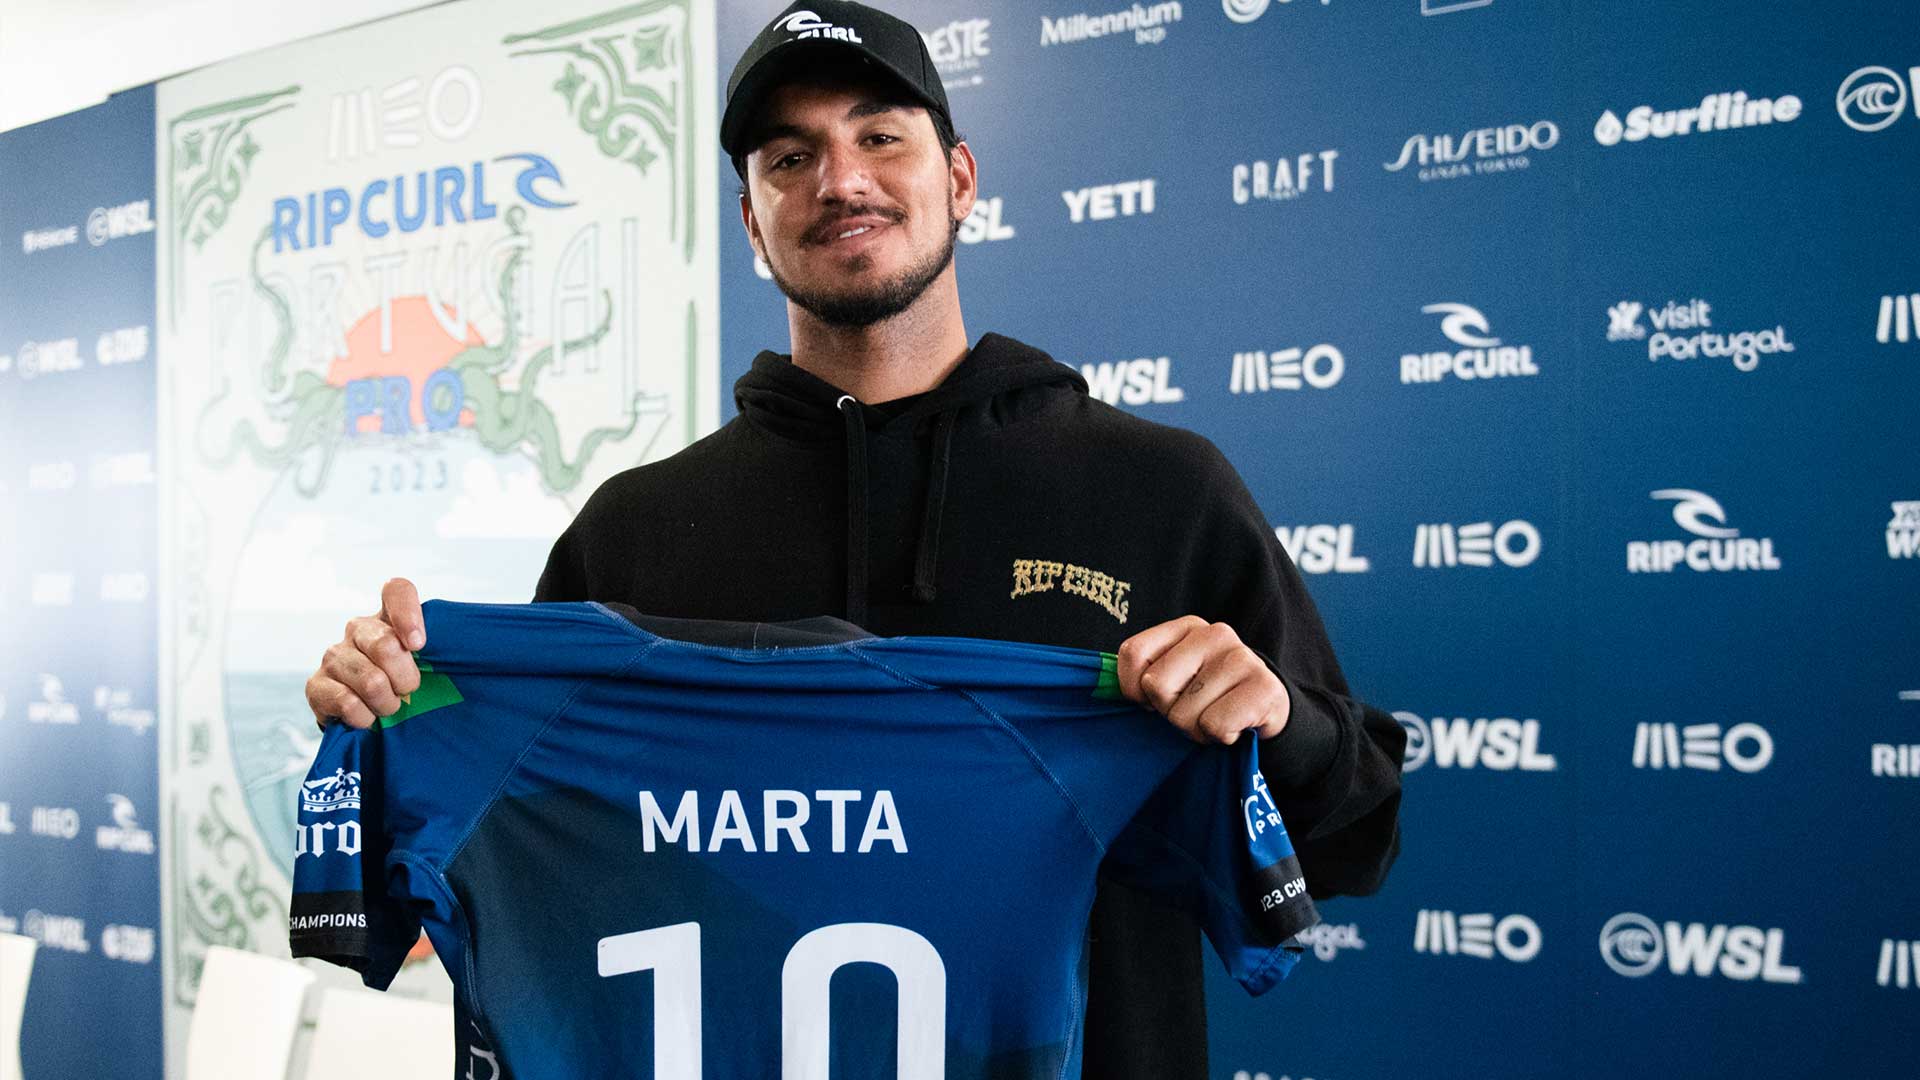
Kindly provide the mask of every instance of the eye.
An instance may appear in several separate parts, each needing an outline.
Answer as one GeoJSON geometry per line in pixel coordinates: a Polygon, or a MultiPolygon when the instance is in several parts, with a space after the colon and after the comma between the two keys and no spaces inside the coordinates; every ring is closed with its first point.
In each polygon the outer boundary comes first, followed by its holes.
{"type": "Polygon", "coordinates": [[[884,133],[876,133],[867,137],[871,140],[882,140],[883,144],[890,143],[895,143],[900,141],[897,137],[884,133]]]}
{"type": "Polygon", "coordinates": [[[776,157],[771,164],[770,169],[776,171],[787,168],[796,163],[804,155],[798,152],[793,152],[776,157]]]}

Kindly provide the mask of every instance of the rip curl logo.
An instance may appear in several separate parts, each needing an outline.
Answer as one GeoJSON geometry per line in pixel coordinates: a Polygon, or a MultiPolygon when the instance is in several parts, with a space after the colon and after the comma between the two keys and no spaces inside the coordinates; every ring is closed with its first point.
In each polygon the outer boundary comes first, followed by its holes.
{"type": "Polygon", "coordinates": [[[810,38],[828,38],[855,43],[863,43],[857,32],[850,27],[838,27],[821,19],[814,11],[800,10],[786,16],[779,24],[782,31],[795,35],[794,40],[810,38]]]}
{"type": "Polygon", "coordinates": [[[1033,559],[1015,559],[1012,566],[1013,586],[1010,597],[1015,599],[1032,594],[1053,591],[1056,587],[1064,593],[1083,597],[1097,604],[1123,624],[1127,621],[1129,604],[1127,594],[1131,587],[1130,583],[1118,580],[1105,573],[1075,564],[1033,559]]]}

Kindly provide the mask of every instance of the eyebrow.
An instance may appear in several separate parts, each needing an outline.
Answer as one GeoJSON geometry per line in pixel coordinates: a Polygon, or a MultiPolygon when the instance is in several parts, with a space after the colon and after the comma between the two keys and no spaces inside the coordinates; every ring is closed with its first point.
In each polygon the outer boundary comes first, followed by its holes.
{"type": "MultiPolygon", "coordinates": [[[[844,118],[850,121],[902,110],[902,105],[876,100],[868,100],[857,103],[849,109],[844,118]]],[[[805,138],[807,132],[796,125],[783,123],[768,126],[759,132],[754,149],[758,150],[766,144],[780,138],[787,137],[805,138]]]]}

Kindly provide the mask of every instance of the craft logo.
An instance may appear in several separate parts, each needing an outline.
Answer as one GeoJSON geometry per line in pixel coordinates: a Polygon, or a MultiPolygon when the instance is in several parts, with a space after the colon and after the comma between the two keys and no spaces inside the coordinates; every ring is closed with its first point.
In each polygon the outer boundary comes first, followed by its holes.
{"type": "Polygon", "coordinates": [[[28,230],[22,233],[22,249],[24,254],[32,254],[77,243],[79,238],[79,230],[77,226],[28,230]]]}
{"type": "Polygon", "coordinates": [[[1892,516],[1887,526],[1886,537],[1888,556],[1892,559],[1909,559],[1920,557],[1920,501],[1896,501],[1891,503],[1892,516]]]}
{"type": "Polygon", "coordinates": [[[1920,987],[1920,941],[1909,941],[1884,938],[1880,945],[1879,957],[1875,982],[1878,986],[1905,989],[1920,987]]]}
{"type": "Polygon", "coordinates": [[[73,598],[74,574],[58,572],[36,572],[33,577],[31,587],[31,603],[35,606],[70,606],[73,598]]]}
{"type": "MultiPolygon", "coordinates": [[[[336,227],[354,224],[368,239],[380,239],[392,232],[411,233],[427,226],[442,227],[451,219],[455,223],[478,222],[498,217],[499,207],[486,198],[488,163],[475,161],[465,169],[449,165],[404,176],[375,178],[354,194],[342,186],[273,201],[271,230],[274,254],[332,246],[336,227]]],[[[556,166],[547,158],[535,153],[516,153],[494,158],[492,164],[518,162],[522,165],[512,184],[523,203],[537,209],[563,209],[576,204],[563,200],[565,185],[556,166]]]]}
{"type": "Polygon", "coordinates": [[[1613,147],[1623,141],[1638,142],[1649,138],[1662,139],[1701,132],[1720,131],[1790,122],[1801,116],[1802,101],[1794,95],[1782,95],[1777,98],[1749,98],[1744,90],[1706,95],[1698,106],[1657,111],[1650,105],[1641,105],[1628,110],[1624,123],[1612,110],[1605,110],[1594,127],[1594,137],[1602,147],[1613,147]]]}
{"type": "Polygon", "coordinates": [[[1874,777],[1920,779],[1920,744],[1890,744],[1884,743],[1871,746],[1871,772],[1874,777]]]}
{"type": "Polygon", "coordinates": [[[1488,521],[1467,524],[1435,523],[1417,524],[1412,562],[1416,568],[1492,567],[1496,559],[1508,568],[1523,568],[1537,561],[1541,547],[1541,536],[1534,524],[1515,518],[1497,526],[1488,521]]]}
{"type": "Polygon", "coordinates": [[[152,217],[151,200],[140,200],[109,208],[95,208],[88,217],[86,228],[87,238],[92,246],[99,247],[111,240],[146,234],[154,231],[155,225],[152,217]]]}
{"type": "Polygon", "coordinates": [[[134,707],[132,691],[104,686],[94,688],[94,707],[106,720],[109,725],[123,727],[137,735],[144,734],[155,726],[154,710],[134,707]]]}
{"type": "Polygon", "coordinates": [[[1265,159],[1233,165],[1231,172],[1232,199],[1236,205],[1245,205],[1251,201],[1278,202],[1291,201],[1316,188],[1323,192],[1332,192],[1334,185],[1334,163],[1339,155],[1337,150],[1330,149],[1274,159],[1271,164],[1265,159]]]}
{"type": "Polygon", "coordinates": [[[1627,547],[1627,568],[1629,573],[1668,573],[1684,566],[1696,572],[1775,571],[1782,567],[1774,552],[1772,538],[1741,537],[1738,529],[1725,526],[1726,512],[1710,495],[1690,489],[1663,489],[1649,493],[1656,500],[1674,500],[1672,515],[1678,525],[1696,538],[1689,541],[1671,539],[1628,542],[1627,547]]]}
{"type": "Polygon", "coordinates": [[[1276,536],[1298,569],[1307,574],[1370,572],[1370,560],[1354,553],[1355,525],[1342,523],[1275,527],[1276,536]]]}
{"type": "Polygon", "coordinates": [[[156,936],[153,928],[127,925],[111,924],[103,928],[100,937],[102,955],[109,959],[136,964],[150,964],[156,953],[156,936]]]}
{"type": "Polygon", "coordinates": [[[1799,968],[1783,963],[1784,930],[1741,925],[1666,922],[1662,925],[1643,915],[1626,911],[1607,920],[1600,933],[1599,948],[1604,962],[1619,975],[1636,978],[1652,973],[1664,962],[1672,974],[1708,977],[1715,975],[1738,981],[1758,980],[1779,984],[1798,984],[1804,979],[1799,968]]]}
{"type": "Polygon", "coordinates": [[[67,807],[35,806],[31,808],[29,828],[30,834],[61,840],[71,840],[77,837],[80,829],[80,818],[77,810],[67,807]]]}
{"type": "Polygon", "coordinates": [[[14,355],[12,366],[23,379],[32,379],[40,376],[79,371],[83,362],[76,337],[38,343],[30,341],[23,343],[14,355]]]}
{"type": "Polygon", "coordinates": [[[1184,390],[1170,384],[1170,358],[1164,357],[1082,364],[1081,371],[1087,382],[1090,395],[1109,404],[1139,405],[1178,402],[1184,399],[1184,390]]]}
{"type": "Polygon", "coordinates": [[[1459,718],[1435,717],[1431,722],[1411,712],[1396,711],[1392,714],[1407,732],[1402,772],[1411,773],[1431,761],[1436,767],[1538,772],[1558,770],[1556,757],[1539,751],[1540,723],[1537,719],[1516,720],[1511,718],[1459,718]]]}
{"type": "MultiPolygon", "coordinates": [[[[779,853],[785,845],[796,853],[809,853],[817,844],[834,853],[849,852],[849,809],[868,796],[859,790],[765,790],[759,800],[743,800],[740,790],[726,789],[712,802],[713,816],[703,844],[699,791],[685,790],[676,801],[669,796],[665,804],[675,806],[670,818],[650,789],[637,792],[643,827],[642,851],[653,854],[662,842],[694,853],[723,851],[730,842],[746,853],[779,853]],[[809,830],[815,802],[826,804],[826,815],[831,819],[830,830],[817,823],[809,830]],[[761,812],[761,828],[755,829],[749,802],[761,812]]],[[[879,845],[901,855],[909,850],[892,791],[883,789],[872,792],[856,853],[874,853],[879,845]]]]}
{"type": "Polygon", "coordinates": [[[1497,919],[1492,913],[1458,914],[1451,911],[1422,909],[1417,913],[1414,949],[1416,953],[1439,955],[1463,955],[1489,960],[1496,955],[1515,963],[1529,962],[1537,956],[1542,945],[1542,933],[1537,923],[1525,914],[1510,914],[1497,919]]]}
{"type": "Polygon", "coordinates": [[[100,826],[96,828],[96,845],[100,850],[152,855],[155,850],[153,833],[139,826],[132,800],[116,792],[105,797],[111,807],[112,825],[100,826]]]}
{"type": "Polygon", "coordinates": [[[1719,771],[1723,764],[1740,773],[1755,773],[1767,767],[1774,755],[1774,743],[1767,730],[1755,723],[1743,722],[1724,728],[1717,723],[1683,725],[1671,723],[1638,723],[1636,727],[1631,763],[1635,769],[1687,769],[1719,771]]]}
{"type": "Polygon", "coordinates": [[[17,830],[11,818],[10,803],[0,802],[0,835],[11,835],[17,830]]]}
{"type": "Polygon", "coordinates": [[[1400,376],[1403,384],[1440,382],[1450,376],[1464,381],[1515,376],[1532,376],[1540,374],[1529,345],[1505,345],[1500,338],[1491,336],[1489,322],[1479,310],[1463,303],[1442,302],[1425,305],[1422,313],[1441,316],[1441,332],[1449,341],[1464,347],[1458,350],[1403,354],[1400,360],[1400,376]]]}
{"type": "Polygon", "coordinates": [[[67,701],[62,681],[54,675],[43,672],[40,676],[40,700],[27,702],[27,718],[30,723],[54,725],[76,725],[80,719],[77,704],[67,701]]]}
{"type": "Polygon", "coordinates": [[[1183,6],[1176,0],[1146,5],[1137,2],[1122,11],[1100,14],[1078,13],[1057,19],[1042,17],[1041,46],[1081,43],[1116,34],[1131,32],[1135,44],[1157,44],[1165,41],[1168,25],[1182,20],[1183,6]]]}
{"type": "MultiPolygon", "coordinates": [[[[1016,235],[1015,227],[1003,223],[1003,197],[977,199],[971,211],[958,230],[957,239],[962,244],[973,244],[1010,239],[1016,235]]],[[[763,263],[756,258],[756,272],[766,271],[763,263]]],[[[763,272],[762,276],[770,280],[771,272],[763,272]]]]}
{"type": "Polygon", "coordinates": [[[1360,936],[1356,924],[1341,924],[1319,923],[1296,935],[1296,939],[1300,944],[1310,947],[1317,959],[1325,962],[1334,960],[1341,951],[1365,951],[1366,943],[1360,936]]]}
{"type": "Polygon", "coordinates": [[[89,953],[91,949],[85,922],[77,917],[48,914],[35,910],[28,910],[21,918],[21,933],[37,941],[42,948],[81,954],[89,953]]]}
{"type": "Polygon", "coordinates": [[[136,362],[146,359],[150,351],[150,328],[144,325],[105,331],[96,340],[95,358],[98,365],[104,367],[136,362]]]}
{"type": "Polygon", "coordinates": [[[1283,390],[1301,390],[1303,386],[1318,390],[1329,389],[1341,381],[1345,366],[1343,354],[1331,344],[1323,343],[1304,349],[1296,347],[1274,350],[1253,350],[1233,353],[1229,393],[1242,394],[1283,390]]]}
{"type": "Polygon", "coordinates": [[[358,810],[361,806],[361,774],[337,767],[333,776],[304,781],[301,793],[301,808],[305,812],[326,813],[344,809],[358,810]]]}
{"type": "Polygon", "coordinates": [[[1608,308],[1608,341],[1646,340],[1648,360],[1657,361],[1663,358],[1690,360],[1698,357],[1729,358],[1737,369],[1746,373],[1756,369],[1762,356],[1795,351],[1782,326],[1730,333],[1712,331],[1712,306],[1704,299],[1693,298],[1683,302],[1670,300],[1657,309],[1628,299],[1608,308]],[[1651,338],[1640,320],[1642,312],[1654,329],[1651,338]]]}
{"type": "Polygon", "coordinates": [[[1089,220],[1105,220],[1153,213],[1155,209],[1155,195],[1156,183],[1155,179],[1144,179],[1096,186],[1061,192],[1067,206],[1071,223],[1082,223],[1089,220]]]}
{"type": "Polygon", "coordinates": [[[1920,293],[1883,295],[1880,299],[1875,335],[1875,340],[1882,344],[1920,341],[1920,293]]]}
{"type": "Polygon", "coordinates": [[[71,461],[60,461],[31,464],[28,469],[27,490],[47,492],[69,490],[75,486],[78,473],[77,467],[71,461]]]}
{"type": "Polygon", "coordinates": [[[980,72],[984,58],[990,55],[990,20],[985,18],[955,19],[923,33],[928,52],[947,89],[981,84],[984,80],[980,72]]]}
{"type": "Polygon", "coordinates": [[[1875,132],[1887,128],[1901,118],[1911,100],[1916,103],[1916,113],[1920,115],[1920,66],[1910,68],[1907,81],[1891,69],[1879,66],[1867,66],[1854,71],[1844,80],[1836,94],[1836,109],[1843,122],[1856,131],[1875,132]],[[1909,96],[1908,79],[1913,86],[1913,96],[1909,96]]]}
{"type": "Polygon", "coordinates": [[[865,43],[853,28],[837,26],[820,18],[817,14],[809,10],[800,10],[787,15],[777,24],[780,31],[794,35],[790,40],[821,38],[857,43],[865,43]]]}
{"type": "Polygon", "coordinates": [[[1419,181],[1425,182],[1504,173],[1523,170],[1531,166],[1530,154],[1552,149],[1560,141],[1560,130],[1551,120],[1539,120],[1530,124],[1520,123],[1469,130],[1456,135],[1450,133],[1413,135],[1406,140],[1398,157],[1382,166],[1387,172],[1400,172],[1412,164],[1419,181]]]}

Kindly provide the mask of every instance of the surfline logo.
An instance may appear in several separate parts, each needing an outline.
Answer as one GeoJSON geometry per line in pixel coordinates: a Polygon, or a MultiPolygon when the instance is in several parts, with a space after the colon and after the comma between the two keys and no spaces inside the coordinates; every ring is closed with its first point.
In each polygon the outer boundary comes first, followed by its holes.
{"type": "Polygon", "coordinates": [[[1623,120],[1611,110],[1605,110],[1596,122],[1593,133],[1597,143],[1604,147],[1613,147],[1622,142],[1639,142],[1651,138],[1657,140],[1702,133],[1789,123],[1801,116],[1803,105],[1798,96],[1787,94],[1775,98],[1751,97],[1743,90],[1706,95],[1697,106],[1656,111],[1651,105],[1640,105],[1629,110],[1623,120]]]}

